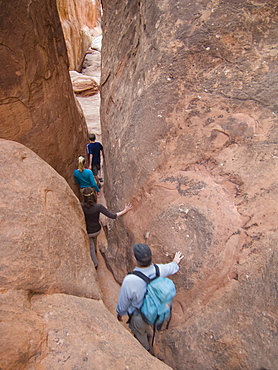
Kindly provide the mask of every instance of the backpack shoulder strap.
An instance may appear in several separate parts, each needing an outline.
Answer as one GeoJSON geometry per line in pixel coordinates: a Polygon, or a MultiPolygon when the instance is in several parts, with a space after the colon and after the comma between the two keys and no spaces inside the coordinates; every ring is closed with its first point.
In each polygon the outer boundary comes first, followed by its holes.
{"type": "Polygon", "coordinates": [[[156,272],[156,277],[159,277],[160,275],[159,267],[155,264],[154,265],[156,272]]]}
{"type": "Polygon", "coordinates": [[[139,271],[133,271],[130,273],[128,274],[133,274],[139,277],[144,280],[147,284],[149,284],[151,280],[145,275],[141,272],[139,271]]]}
{"type": "Polygon", "coordinates": [[[142,279],[148,284],[153,280],[160,276],[160,273],[159,268],[155,263],[154,265],[156,273],[156,274],[155,278],[151,279],[149,278],[140,271],[133,271],[128,274],[133,274],[141,278],[142,279]]]}
{"type": "Polygon", "coordinates": [[[151,279],[149,278],[144,274],[140,271],[133,271],[128,274],[133,274],[141,278],[142,279],[148,284],[153,280],[160,276],[160,273],[159,268],[155,263],[154,265],[156,273],[156,274],[155,278],[151,279]]]}

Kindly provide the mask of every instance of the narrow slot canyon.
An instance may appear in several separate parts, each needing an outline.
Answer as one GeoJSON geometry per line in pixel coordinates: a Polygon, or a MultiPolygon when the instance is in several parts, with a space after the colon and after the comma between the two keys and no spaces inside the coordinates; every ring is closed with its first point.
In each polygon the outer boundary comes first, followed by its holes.
{"type": "Polygon", "coordinates": [[[0,160],[1,164],[0,199],[0,370],[42,369],[91,370],[115,369],[234,370],[274,370],[278,368],[277,352],[278,302],[277,288],[278,120],[277,55],[278,5],[276,0],[184,1],[138,0],[111,1],[103,0],[0,0],[1,11],[0,18],[0,160]],[[152,248],[154,264],[171,262],[177,250],[184,255],[179,271],[170,277],[176,288],[170,326],[156,334],[153,356],[133,336],[125,321],[117,321],[116,306],[122,281],[135,266],[131,246],[136,243],[146,243],[152,248]],[[133,210],[115,220],[100,215],[102,228],[97,240],[98,269],[93,268],[79,186],[74,182],[73,172],[81,155],[87,158],[88,133],[94,133],[103,146],[101,175],[103,180],[98,201],[112,212],[118,212],[131,201],[133,210]]]}
{"type": "MultiPolygon", "coordinates": [[[[97,26],[90,31],[93,35],[91,44],[86,52],[80,72],[70,70],[70,74],[73,86],[73,90],[78,101],[82,108],[89,134],[94,133],[98,142],[102,142],[100,115],[100,94],[99,90],[101,67],[101,47],[102,31],[99,25],[102,19],[97,19],[97,26]],[[97,88],[93,89],[96,84],[97,88]]],[[[105,305],[114,316],[115,310],[120,288],[120,284],[115,281],[112,273],[106,266],[104,255],[105,251],[108,247],[108,242],[106,236],[108,231],[109,219],[100,213],[100,222],[102,226],[101,232],[98,237],[97,256],[99,263],[97,271],[98,278],[102,294],[102,298],[105,305]]],[[[107,207],[106,201],[103,190],[97,200],[97,201],[107,207]]],[[[104,159],[101,154],[101,175],[104,171],[104,159]]],[[[101,183],[102,189],[105,184],[101,183]]],[[[88,159],[85,164],[88,165],[88,159]]]]}

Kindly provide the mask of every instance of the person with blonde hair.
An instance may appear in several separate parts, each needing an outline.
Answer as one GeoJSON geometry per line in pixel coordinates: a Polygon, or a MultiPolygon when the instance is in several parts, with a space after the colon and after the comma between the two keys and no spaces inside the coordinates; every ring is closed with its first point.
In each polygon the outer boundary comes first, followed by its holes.
{"type": "Polygon", "coordinates": [[[94,189],[97,193],[101,192],[96,182],[92,171],[88,169],[85,168],[85,159],[83,156],[79,156],[78,159],[78,169],[74,170],[73,174],[75,182],[75,183],[79,185],[80,187],[81,194],[83,194],[83,190],[88,187],[94,189]]]}
{"type": "Polygon", "coordinates": [[[115,219],[120,216],[123,215],[132,209],[132,205],[130,203],[126,204],[123,210],[119,212],[115,213],[111,212],[102,205],[97,203],[97,198],[95,192],[92,188],[85,188],[83,192],[84,199],[84,203],[81,203],[85,218],[86,223],[86,227],[90,243],[90,249],[91,257],[93,261],[96,269],[98,265],[98,260],[96,254],[97,241],[97,237],[101,231],[101,225],[99,219],[101,213],[110,218],[115,219]]]}

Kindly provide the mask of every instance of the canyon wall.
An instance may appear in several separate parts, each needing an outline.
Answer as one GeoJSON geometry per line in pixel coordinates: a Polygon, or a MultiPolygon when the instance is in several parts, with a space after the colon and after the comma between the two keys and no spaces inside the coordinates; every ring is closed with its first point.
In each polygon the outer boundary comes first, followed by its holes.
{"type": "Polygon", "coordinates": [[[81,108],[77,104],[73,92],[68,70],[69,68],[66,47],[57,9],[56,4],[53,0],[30,2],[26,0],[9,2],[0,0],[1,9],[0,22],[1,43],[0,48],[0,65],[1,71],[0,88],[0,138],[16,141],[25,145],[34,151],[68,181],[72,188],[76,190],[72,174],[77,165],[77,157],[81,154],[85,154],[85,146],[87,142],[87,126],[81,108]]]}
{"type": "Polygon", "coordinates": [[[174,303],[173,318],[169,330],[163,331],[157,339],[157,352],[174,369],[274,369],[278,367],[277,354],[277,269],[278,129],[277,48],[278,6],[276,0],[187,1],[178,2],[173,0],[113,1],[103,0],[103,31],[101,93],[102,99],[101,111],[102,133],[105,156],[105,191],[108,207],[117,209],[128,201],[133,201],[133,211],[116,225],[108,225],[109,247],[104,253],[117,281],[121,282],[124,276],[133,266],[130,247],[135,242],[147,242],[154,251],[154,262],[169,262],[178,249],[185,255],[178,274],[173,277],[178,293],[174,303]]]}
{"type": "Polygon", "coordinates": [[[69,61],[69,69],[79,71],[81,70],[85,54],[92,42],[93,29],[100,24],[101,10],[100,0],[57,0],[57,5],[65,39],[69,61]]]}

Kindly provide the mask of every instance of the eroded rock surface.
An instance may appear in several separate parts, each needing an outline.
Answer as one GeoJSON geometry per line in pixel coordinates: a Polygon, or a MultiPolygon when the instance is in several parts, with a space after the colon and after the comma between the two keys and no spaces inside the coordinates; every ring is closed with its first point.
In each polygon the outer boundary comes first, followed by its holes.
{"type": "Polygon", "coordinates": [[[67,180],[71,187],[75,189],[72,173],[77,165],[77,157],[81,154],[85,154],[85,148],[87,141],[87,128],[85,120],[76,105],[68,70],[68,58],[63,34],[55,2],[39,0],[31,3],[27,0],[12,2],[1,1],[0,28],[1,37],[0,54],[1,81],[0,98],[0,137],[9,140],[20,142],[35,152],[48,163],[67,180]]]}
{"type": "Polygon", "coordinates": [[[119,369],[123,368],[136,369],[142,369],[150,368],[159,370],[162,369],[170,369],[168,366],[146,352],[135,338],[126,330],[122,326],[106,308],[102,302],[88,299],[69,296],[58,294],[60,295],[42,296],[37,296],[32,299],[32,309],[41,317],[45,318],[44,322],[48,333],[46,354],[41,363],[47,369],[59,368],[63,363],[66,368],[71,369],[75,367],[83,369],[119,369]]]}
{"type": "Polygon", "coordinates": [[[70,70],[75,70],[79,72],[82,68],[83,60],[87,50],[91,44],[92,40],[93,30],[98,24],[100,20],[100,0],[57,0],[57,5],[60,17],[64,35],[66,43],[69,60],[69,66],[70,70]]]}
{"type": "Polygon", "coordinates": [[[148,354],[137,341],[113,316],[100,301],[63,294],[41,294],[33,295],[23,290],[8,290],[0,292],[0,315],[1,321],[0,326],[1,330],[0,345],[0,363],[1,369],[26,369],[31,367],[35,369],[57,369],[61,368],[70,369],[77,368],[89,370],[94,369],[100,370],[109,368],[114,369],[122,368],[137,369],[145,369],[149,367],[153,369],[170,369],[170,367],[148,354]]]}
{"type": "Polygon", "coordinates": [[[101,92],[102,96],[101,117],[105,157],[105,189],[108,207],[121,207],[124,202],[133,201],[134,209],[119,223],[110,225],[109,248],[104,254],[119,283],[133,266],[130,247],[134,242],[147,242],[153,249],[156,261],[169,262],[177,249],[185,255],[180,271],[173,279],[177,286],[178,294],[175,300],[171,329],[162,333],[157,344],[166,362],[176,369],[240,369],[278,368],[276,353],[277,341],[274,328],[277,324],[277,207],[278,194],[277,181],[278,140],[277,121],[277,2],[273,0],[262,2],[241,0],[229,2],[176,2],[172,0],[117,3],[117,10],[107,1],[103,2],[104,17],[103,24],[101,92]]]}
{"type": "Polygon", "coordinates": [[[93,42],[91,46],[88,50],[85,56],[82,68],[82,75],[90,77],[97,82],[98,86],[98,90],[96,94],[89,96],[85,97],[78,94],[76,96],[81,106],[85,116],[88,129],[89,133],[95,133],[98,141],[102,141],[101,135],[100,116],[100,94],[99,90],[101,67],[101,53],[99,50],[93,49],[94,45],[94,41],[100,37],[99,35],[93,39],[93,42]]]}
{"type": "Polygon", "coordinates": [[[90,257],[89,246],[83,212],[78,200],[64,179],[45,162],[29,149],[18,143],[0,139],[1,187],[0,197],[1,217],[1,256],[0,283],[2,289],[11,289],[28,290],[34,293],[50,293],[59,292],[98,299],[100,298],[100,291],[96,279],[96,273],[90,257]]]}
{"type": "Polygon", "coordinates": [[[70,71],[70,74],[74,93],[77,95],[85,97],[93,95],[98,93],[99,89],[99,86],[97,82],[93,77],[84,75],[75,71],[70,71]]]}

